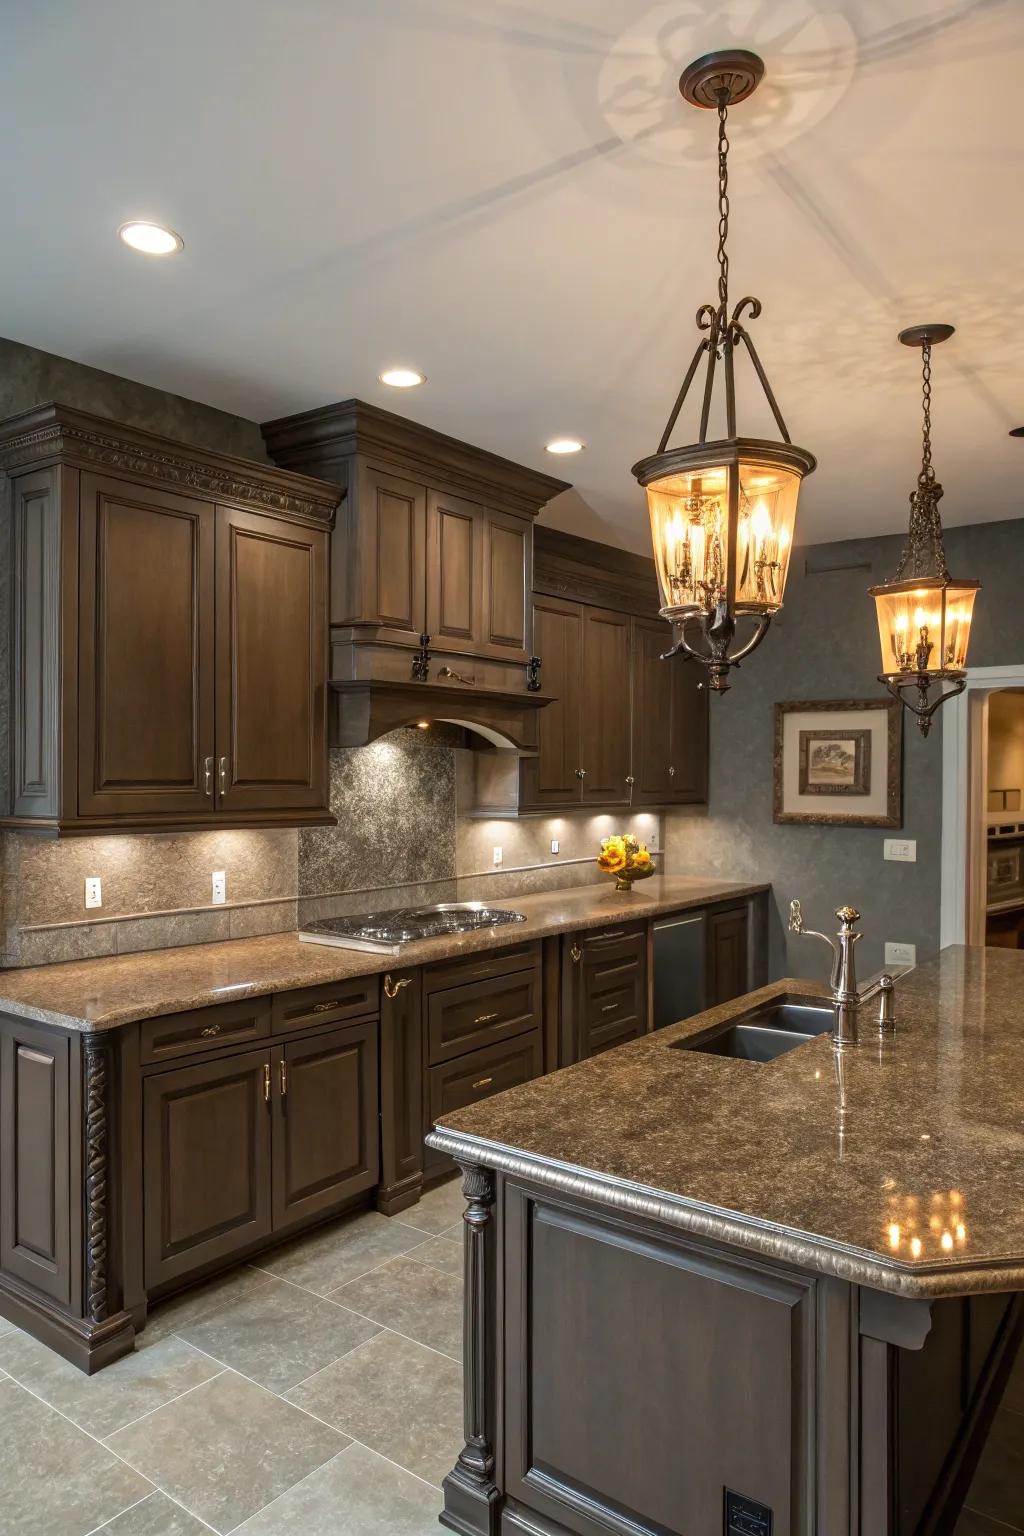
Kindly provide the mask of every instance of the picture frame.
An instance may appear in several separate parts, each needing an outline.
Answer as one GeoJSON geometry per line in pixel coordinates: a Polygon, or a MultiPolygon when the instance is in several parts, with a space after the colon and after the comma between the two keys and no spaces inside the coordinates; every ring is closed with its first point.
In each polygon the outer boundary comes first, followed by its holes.
{"type": "Polygon", "coordinates": [[[902,708],[894,698],[873,699],[790,701],[775,704],[774,793],[773,819],[776,823],[897,828],[902,824],[902,708]]]}

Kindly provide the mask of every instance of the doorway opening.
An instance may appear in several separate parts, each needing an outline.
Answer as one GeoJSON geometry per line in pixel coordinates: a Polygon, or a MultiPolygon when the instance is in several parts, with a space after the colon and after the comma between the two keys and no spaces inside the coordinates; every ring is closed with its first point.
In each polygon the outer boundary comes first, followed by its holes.
{"type": "Polygon", "coordinates": [[[971,670],[965,691],[946,706],[943,737],[941,944],[960,943],[1024,948],[1024,669],[1024,665],[971,670]]]}

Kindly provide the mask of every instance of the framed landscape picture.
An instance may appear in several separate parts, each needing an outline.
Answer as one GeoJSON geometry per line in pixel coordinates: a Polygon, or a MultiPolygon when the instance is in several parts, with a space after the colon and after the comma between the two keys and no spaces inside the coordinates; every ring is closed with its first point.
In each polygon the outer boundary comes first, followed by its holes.
{"type": "Polygon", "coordinates": [[[901,826],[902,710],[895,699],[783,702],[775,705],[774,820],[781,823],[894,827],[901,826]]]}

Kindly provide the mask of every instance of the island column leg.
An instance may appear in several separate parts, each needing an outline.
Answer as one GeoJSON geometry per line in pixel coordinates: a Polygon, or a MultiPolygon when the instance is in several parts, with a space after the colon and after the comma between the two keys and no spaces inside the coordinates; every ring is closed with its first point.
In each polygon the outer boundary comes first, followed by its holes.
{"type": "Polygon", "coordinates": [[[497,1536],[499,1491],[494,1479],[495,1462],[496,1390],[495,1330],[496,1280],[495,1180],[492,1171],[478,1165],[459,1163],[467,1206],[465,1213],[464,1410],[465,1445],[452,1472],[444,1480],[445,1506],[440,1518],[443,1525],[466,1536],[497,1536]]]}

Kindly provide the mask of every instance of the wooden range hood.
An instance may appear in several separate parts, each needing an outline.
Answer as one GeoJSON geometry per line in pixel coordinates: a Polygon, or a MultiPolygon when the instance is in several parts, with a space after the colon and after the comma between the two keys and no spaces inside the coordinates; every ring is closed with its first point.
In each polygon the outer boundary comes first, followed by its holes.
{"type": "Polygon", "coordinates": [[[544,505],[570,485],[361,401],[350,400],[264,424],[262,431],[273,462],[335,482],[344,492],[331,547],[330,606],[331,669],[330,745],[360,746],[400,726],[442,721],[459,724],[493,745],[535,751],[537,709],[551,701],[534,661],[531,600],[534,519],[544,505]]]}

